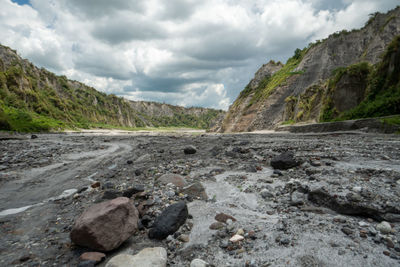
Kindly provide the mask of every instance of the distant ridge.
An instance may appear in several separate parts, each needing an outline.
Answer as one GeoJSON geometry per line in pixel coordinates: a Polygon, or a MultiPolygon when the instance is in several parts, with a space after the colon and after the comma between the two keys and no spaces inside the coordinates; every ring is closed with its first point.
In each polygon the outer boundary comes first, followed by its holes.
{"type": "Polygon", "coordinates": [[[126,127],[132,128],[143,127],[184,127],[208,129],[224,116],[224,111],[205,108],[188,108],[152,102],[136,101],[130,101],[114,95],[108,95],[77,81],[68,80],[66,76],[58,76],[43,68],[39,69],[27,60],[21,58],[16,51],[0,44],[0,130],[21,131],[25,132],[34,131],[55,131],[70,128],[126,127]]]}

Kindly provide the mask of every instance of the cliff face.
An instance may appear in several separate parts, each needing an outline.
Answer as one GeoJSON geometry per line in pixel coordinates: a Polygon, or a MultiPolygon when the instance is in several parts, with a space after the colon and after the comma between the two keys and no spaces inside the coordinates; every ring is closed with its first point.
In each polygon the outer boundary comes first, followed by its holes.
{"type": "Polygon", "coordinates": [[[151,102],[134,102],[112,95],[107,95],[79,82],[69,80],[64,76],[58,76],[44,69],[39,69],[27,60],[21,59],[14,50],[0,45],[0,130],[36,131],[80,127],[86,128],[104,125],[126,127],[143,127],[147,126],[164,127],[172,126],[206,128],[213,126],[225,113],[224,111],[201,108],[188,108],[151,102]]]}
{"type": "MultiPolygon", "coordinates": [[[[375,65],[382,60],[382,56],[395,37],[400,34],[400,6],[386,14],[376,14],[362,29],[349,32],[345,31],[333,34],[323,41],[319,41],[302,50],[296,50],[295,56],[290,59],[280,70],[273,74],[262,72],[263,66],[257,73],[261,72],[264,76],[265,83],[257,87],[249,86],[256,83],[257,75],[249,84],[230,108],[223,122],[217,130],[224,132],[239,131],[248,131],[273,128],[284,121],[319,121],[320,114],[324,99],[324,95],[328,89],[328,80],[334,76],[333,72],[339,68],[346,67],[362,62],[375,65]],[[305,103],[309,107],[304,107],[305,103]]],[[[366,77],[355,77],[348,75],[337,85],[339,90],[335,92],[336,103],[344,102],[338,108],[343,111],[353,108],[359,104],[365,97],[366,77]]]]}

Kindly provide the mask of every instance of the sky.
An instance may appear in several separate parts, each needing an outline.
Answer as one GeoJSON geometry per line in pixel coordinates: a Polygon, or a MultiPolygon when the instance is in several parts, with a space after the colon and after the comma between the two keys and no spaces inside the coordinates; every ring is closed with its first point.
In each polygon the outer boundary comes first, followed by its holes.
{"type": "Polygon", "coordinates": [[[286,62],[296,48],[306,47],[310,42],[325,38],[330,34],[345,29],[349,30],[362,27],[371,13],[388,11],[400,4],[399,0],[222,0],[112,0],[0,0],[0,43],[17,50],[22,57],[28,59],[36,65],[94,87],[98,90],[134,100],[156,101],[189,107],[196,106],[226,109],[232,104],[240,92],[253,77],[258,68],[272,59],[286,62]]]}

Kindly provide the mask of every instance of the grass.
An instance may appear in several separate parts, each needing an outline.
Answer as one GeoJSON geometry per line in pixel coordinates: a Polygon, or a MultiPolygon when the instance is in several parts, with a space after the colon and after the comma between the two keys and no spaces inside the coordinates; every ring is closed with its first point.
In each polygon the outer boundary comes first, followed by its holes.
{"type": "Polygon", "coordinates": [[[323,121],[333,121],[354,119],[387,116],[396,114],[400,114],[400,34],[392,42],[388,47],[380,63],[373,67],[361,63],[357,65],[353,65],[348,68],[337,70],[334,78],[330,80],[328,94],[326,97],[320,120],[323,121]],[[345,73],[352,75],[357,75],[364,74],[367,80],[367,87],[366,94],[363,101],[356,107],[340,114],[335,112],[333,100],[330,95],[334,90],[337,83],[345,73]],[[369,75],[365,75],[368,71],[369,75]]]}
{"type": "Polygon", "coordinates": [[[253,105],[253,104],[268,98],[278,86],[282,86],[287,80],[287,79],[293,75],[299,75],[304,73],[304,71],[300,71],[294,72],[294,69],[297,67],[308,50],[307,48],[303,49],[304,50],[297,49],[294,56],[288,60],[286,64],[278,71],[273,75],[271,77],[267,77],[261,82],[256,90],[254,95],[251,100],[249,105],[253,105]]]}
{"type": "Polygon", "coordinates": [[[282,121],[281,125],[291,125],[295,123],[295,121],[293,120],[288,120],[283,122],[282,121]]]}
{"type": "Polygon", "coordinates": [[[384,124],[396,126],[400,126],[400,115],[396,115],[398,116],[388,117],[390,118],[385,118],[381,119],[381,122],[384,124]]]}

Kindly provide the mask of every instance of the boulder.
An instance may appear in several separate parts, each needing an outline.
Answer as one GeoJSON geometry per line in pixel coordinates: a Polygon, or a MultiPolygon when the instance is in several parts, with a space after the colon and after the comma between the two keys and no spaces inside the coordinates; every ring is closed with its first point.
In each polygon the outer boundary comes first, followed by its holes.
{"type": "Polygon", "coordinates": [[[283,170],[289,169],[300,165],[300,162],[297,161],[294,156],[293,152],[285,152],[275,157],[271,160],[271,165],[274,169],[278,169],[283,170]]]}
{"type": "Polygon", "coordinates": [[[188,216],[188,210],[185,202],[179,202],[174,204],[173,204],[166,208],[155,220],[149,232],[149,238],[157,239],[161,240],[174,233],[178,230],[180,226],[184,224],[188,216]]]}
{"type": "Polygon", "coordinates": [[[114,257],[106,264],[106,267],[130,267],[134,266],[147,267],[165,267],[167,262],[167,252],[164,248],[160,247],[153,248],[146,248],[142,250],[137,254],[133,256],[126,254],[121,254],[114,257]]]}
{"type": "Polygon", "coordinates": [[[183,188],[182,192],[192,197],[193,198],[198,198],[203,200],[207,200],[208,198],[208,197],[203,186],[200,182],[197,182],[187,187],[183,188]]]}
{"type": "Polygon", "coordinates": [[[115,199],[96,204],[90,207],[76,220],[74,225],[70,234],[71,239],[75,244],[93,249],[99,251],[110,251],[118,247],[133,234],[137,231],[138,211],[128,198],[120,197],[115,199]]]}
{"type": "Polygon", "coordinates": [[[162,175],[159,179],[158,177],[158,182],[159,182],[165,185],[169,183],[171,183],[175,185],[177,187],[183,188],[186,184],[186,182],[185,178],[177,174],[170,173],[162,175]]]}

